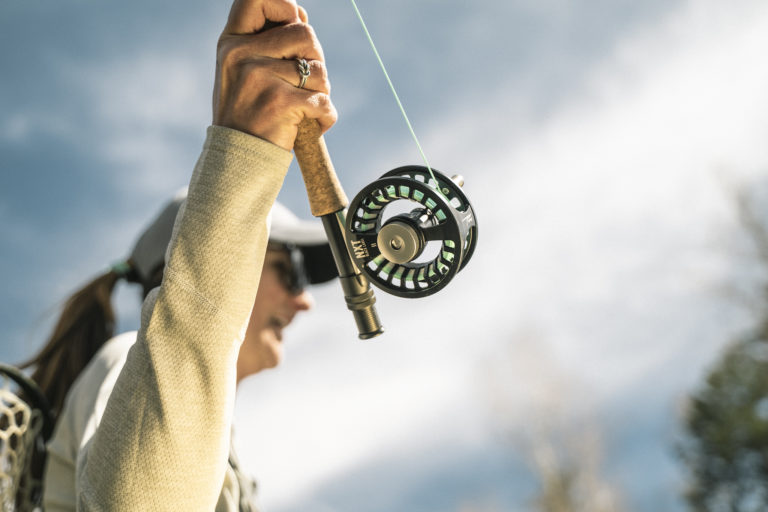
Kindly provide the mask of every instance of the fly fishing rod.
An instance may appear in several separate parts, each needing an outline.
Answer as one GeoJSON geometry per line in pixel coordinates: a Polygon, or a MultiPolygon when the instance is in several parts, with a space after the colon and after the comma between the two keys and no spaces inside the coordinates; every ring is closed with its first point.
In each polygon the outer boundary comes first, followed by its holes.
{"type": "MultiPolygon", "coordinates": [[[[304,119],[299,127],[294,149],[306,186],[312,214],[322,220],[339,274],[347,305],[354,315],[360,339],[372,338],[384,332],[374,306],[375,297],[369,283],[396,296],[411,298],[428,296],[444,288],[469,261],[476,247],[478,233],[475,212],[462,190],[463,178],[456,176],[450,178],[430,167],[355,1],[351,0],[352,5],[426,165],[400,167],[386,173],[365,188],[349,203],[335,172],[317,121],[304,119]]],[[[300,58],[299,69],[301,88],[309,75],[309,66],[300,58]]]]}

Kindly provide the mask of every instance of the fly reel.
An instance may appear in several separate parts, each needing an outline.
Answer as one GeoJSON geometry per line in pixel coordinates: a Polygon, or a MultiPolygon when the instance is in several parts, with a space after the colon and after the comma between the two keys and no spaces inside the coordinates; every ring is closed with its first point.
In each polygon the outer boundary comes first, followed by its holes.
{"type": "Polygon", "coordinates": [[[430,295],[441,289],[464,267],[471,257],[477,241],[477,227],[475,215],[470,202],[460,188],[462,184],[460,176],[452,179],[433,169],[434,180],[427,167],[411,165],[398,168],[387,173],[363,189],[351,202],[346,216],[347,247],[358,269],[365,274],[371,282],[388,293],[403,297],[415,298],[430,295]]]}

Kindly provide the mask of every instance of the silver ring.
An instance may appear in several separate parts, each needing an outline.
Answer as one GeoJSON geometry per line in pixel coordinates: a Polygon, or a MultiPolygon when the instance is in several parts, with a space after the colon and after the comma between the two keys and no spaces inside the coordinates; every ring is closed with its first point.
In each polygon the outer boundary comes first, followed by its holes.
{"type": "Polygon", "coordinates": [[[306,84],[307,80],[310,75],[310,67],[308,63],[305,59],[301,58],[297,59],[298,65],[298,72],[300,77],[300,81],[298,86],[301,90],[306,84]]]}

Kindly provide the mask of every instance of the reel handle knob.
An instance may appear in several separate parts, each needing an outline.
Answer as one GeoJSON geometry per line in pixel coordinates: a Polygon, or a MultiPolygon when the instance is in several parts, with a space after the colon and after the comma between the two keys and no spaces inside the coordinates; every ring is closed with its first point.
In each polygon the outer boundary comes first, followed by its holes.
{"type": "Polygon", "coordinates": [[[347,248],[344,236],[345,215],[344,210],[348,204],[348,200],[337,177],[317,120],[305,118],[300,124],[294,146],[294,150],[305,184],[312,214],[321,218],[339,275],[348,308],[353,314],[357,326],[360,339],[370,339],[384,332],[375,308],[375,297],[367,279],[354,265],[347,248]]]}

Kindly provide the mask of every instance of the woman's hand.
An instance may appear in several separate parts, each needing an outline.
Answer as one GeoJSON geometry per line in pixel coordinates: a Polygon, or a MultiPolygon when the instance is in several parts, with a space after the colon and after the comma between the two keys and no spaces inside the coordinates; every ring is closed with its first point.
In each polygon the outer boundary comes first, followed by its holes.
{"type": "Polygon", "coordinates": [[[213,124],[236,129],[262,138],[288,150],[292,150],[298,125],[305,117],[317,119],[324,132],[336,121],[337,115],[329,96],[330,88],[321,45],[308,21],[306,12],[291,0],[234,0],[227,25],[219,39],[217,55],[217,65],[213,99],[213,124]],[[298,59],[305,59],[310,66],[310,74],[303,88],[299,89],[300,79],[298,59]]]}

